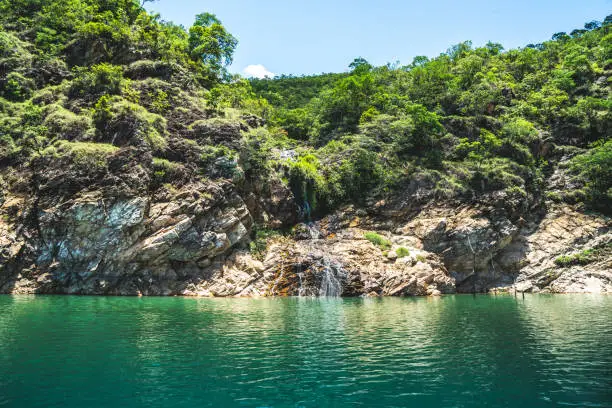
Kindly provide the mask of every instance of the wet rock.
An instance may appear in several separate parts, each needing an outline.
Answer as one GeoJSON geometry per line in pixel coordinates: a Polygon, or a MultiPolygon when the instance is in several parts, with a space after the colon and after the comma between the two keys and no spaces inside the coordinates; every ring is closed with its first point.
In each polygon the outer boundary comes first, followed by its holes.
{"type": "Polygon", "coordinates": [[[364,231],[356,228],[350,228],[321,239],[286,240],[273,244],[264,262],[268,278],[269,291],[275,295],[292,295],[313,296],[320,295],[326,279],[331,279],[339,284],[338,296],[358,296],[375,293],[379,295],[395,296],[426,295],[438,290],[442,293],[454,293],[454,281],[448,274],[439,259],[431,253],[425,262],[414,265],[410,263],[390,262],[386,254],[364,238],[364,231]]]}

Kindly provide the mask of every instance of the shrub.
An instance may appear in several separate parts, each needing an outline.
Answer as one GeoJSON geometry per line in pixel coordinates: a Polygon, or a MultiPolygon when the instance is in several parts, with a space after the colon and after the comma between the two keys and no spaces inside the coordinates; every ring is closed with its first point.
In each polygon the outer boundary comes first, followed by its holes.
{"type": "Polygon", "coordinates": [[[249,245],[250,252],[255,255],[256,258],[260,260],[264,257],[267,249],[269,239],[280,235],[279,231],[267,229],[259,229],[255,228],[254,238],[249,245]]]}
{"type": "MultiPolygon", "coordinates": [[[[17,152],[17,147],[14,141],[10,135],[6,134],[2,134],[0,137],[0,162],[4,159],[10,158],[11,156],[17,152]]],[[[0,128],[3,126],[0,120],[0,128]]]]}
{"type": "Polygon", "coordinates": [[[368,192],[374,188],[381,185],[381,181],[385,178],[383,163],[380,155],[374,151],[369,139],[363,140],[360,136],[352,137],[347,137],[340,141],[333,141],[320,151],[321,155],[324,159],[323,171],[327,180],[327,193],[326,200],[329,207],[334,207],[348,200],[361,203],[365,202],[368,192]]]}
{"type": "Polygon", "coordinates": [[[529,143],[535,141],[538,137],[538,133],[534,125],[530,122],[524,119],[518,118],[505,124],[502,129],[501,136],[506,139],[513,142],[525,143],[529,143]]]}
{"type": "Polygon", "coordinates": [[[148,96],[151,98],[151,108],[153,112],[161,114],[165,112],[170,109],[171,105],[168,98],[168,94],[162,90],[158,89],[152,94],[148,96]]]}
{"type": "Polygon", "coordinates": [[[396,253],[398,258],[402,258],[410,256],[410,252],[407,248],[403,247],[401,247],[396,249],[396,253]]]}
{"type": "Polygon", "coordinates": [[[17,72],[10,72],[4,80],[0,80],[0,91],[2,96],[9,100],[18,102],[23,101],[30,97],[34,89],[35,85],[33,80],[28,78],[17,72]]]}
{"type": "Polygon", "coordinates": [[[121,93],[121,83],[123,79],[123,71],[122,67],[104,63],[88,67],[79,67],[75,69],[76,78],[70,83],[69,95],[74,96],[86,97],[90,95],[115,95],[121,93]]]}
{"type": "Polygon", "coordinates": [[[166,145],[167,124],[165,118],[159,115],[149,112],[141,106],[127,101],[119,97],[102,96],[95,107],[93,116],[98,135],[98,141],[109,142],[117,146],[130,145],[145,145],[155,149],[163,149],[166,145]]]}
{"type": "Polygon", "coordinates": [[[0,29],[0,70],[5,73],[18,68],[22,68],[30,66],[32,61],[32,54],[27,50],[28,44],[22,41],[12,34],[4,31],[0,29]]]}
{"type": "Polygon", "coordinates": [[[555,264],[560,267],[565,267],[577,265],[587,265],[596,261],[602,255],[606,255],[612,247],[612,243],[608,243],[591,249],[585,250],[575,254],[561,256],[555,259],[555,264]]]}
{"type": "Polygon", "coordinates": [[[239,175],[240,171],[238,167],[236,152],[223,145],[217,146],[208,145],[203,147],[201,156],[202,164],[206,174],[214,177],[229,178],[233,178],[239,175]]]}
{"type": "Polygon", "coordinates": [[[56,157],[69,156],[74,164],[85,169],[90,170],[106,167],[109,156],[117,152],[119,148],[109,144],[99,143],[77,142],[60,141],[54,145],[47,148],[42,152],[42,156],[49,156],[56,157]]]}
{"type": "Polygon", "coordinates": [[[563,201],[563,199],[561,195],[558,192],[554,191],[550,191],[546,193],[546,198],[554,202],[556,202],[558,203],[563,201]]]}
{"type": "Polygon", "coordinates": [[[52,105],[52,112],[47,115],[43,123],[46,127],[48,132],[52,137],[70,140],[83,140],[86,136],[89,130],[92,129],[92,122],[90,117],[78,115],[57,105],[52,105]]]}
{"type": "Polygon", "coordinates": [[[312,213],[318,209],[319,199],[326,196],[327,190],[326,182],[320,171],[320,163],[317,157],[312,154],[306,154],[301,156],[296,160],[289,163],[289,184],[298,203],[308,219],[312,213]]]}
{"type": "Polygon", "coordinates": [[[612,140],[596,144],[593,149],[584,154],[574,157],[570,165],[570,170],[579,177],[586,181],[587,199],[590,206],[605,213],[610,213],[612,210],[612,140]]]}
{"type": "Polygon", "coordinates": [[[173,162],[166,159],[154,157],[153,160],[153,164],[154,180],[160,185],[164,183],[172,180],[176,175],[176,174],[183,166],[179,163],[173,162]]]}
{"type": "Polygon", "coordinates": [[[364,234],[364,237],[373,244],[384,250],[389,250],[391,247],[391,242],[377,233],[373,232],[369,232],[364,234]]]}
{"type": "Polygon", "coordinates": [[[282,134],[272,134],[267,128],[255,128],[244,134],[240,149],[240,163],[244,170],[252,179],[256,178],[263,179],[270,171],[274,162],[272,158],[273,149],[286,149],[289,145],[286,135],[282,134]]]}

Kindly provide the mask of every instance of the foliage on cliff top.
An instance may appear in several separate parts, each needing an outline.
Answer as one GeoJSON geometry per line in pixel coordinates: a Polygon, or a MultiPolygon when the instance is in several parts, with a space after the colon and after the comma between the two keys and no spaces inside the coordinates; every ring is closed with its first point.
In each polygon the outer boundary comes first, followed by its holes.
{"type": "Polygon", "coordinates": [[[356,185],[362,198],[393,197],[409,190],[413,199],[456,199],[496,203],[521,212],[543,200],[547,177],[553,173],[558,162],[571,160],[568,191],[582,185],[587,206],[606,212],[612,208],[609,171],[612,167],[612,158],[608,151],[612,125],[610,90],[612,79],[612,17],[607,17],[604,22],[590,22],[582,29],[552,35],[552,40],[506,51],[496,42],[475,48],[470,41],[457,44],[435,58],[418,57],[408,66],[388,65],[376,68],[360,57],[352,63],[348,74],[277,78],[251,81],[257,93],[269,99],[277,108],[270,117],[270,122],[286,129],[289,137],[309,147],[304,153],[319,158],[318,172],[324,177],[323,188],[317,195],[317,201],[356,200],[352,194],[333,195],[339,190],[328,188],[342,167],[356,161],[349,156],[359,148],[366,149],[369,168],[379,168],[373,174],[353,168],[354,177],[341,183],[344,191],[356,185]]]}
{"type": "MultiPolygon", "coordinates": [[[[51,174],[58,180],[90,152],[108,152],[111,145],[119,149],[101,174],[113,176],[107,186],[116,186],[116,180],[145,192],[165,183],[181,183],[210,178],[230,179],[239,187],[263,191],[272,177],[288,184],[305,216],[320,216],[345,203],[371,206],[377,203],[421,204],[436,199],[477,202],[500,205],[519,215],[545,198],[546,179],[556,168],[558,161],[570,161],[566,171],[588,206],[605,212],[612,208],[610,185],[610,86],[612,70],[612,19],[590,24],[583,30],[554,34],[552,41],[507,51],[494,42],[478,48],[467,42],[458,44],[436,58],[416,57],[411,65],[374,67],[361,58],[353,62],[348,73],[249,81],[228,75],[227,66],[238,43],[217,17],[204,12],[188,30],[145,11],[137,0],[0,0],[0,173],[20,171],[19,187],[35,188],[40,175],[51,174]]],[[[90,182],[93,190],[100,179],[79,178],[78,189],[90,182]]],[[[94,165],[104,165],[105,154],[95,154],[94,165]]]]}

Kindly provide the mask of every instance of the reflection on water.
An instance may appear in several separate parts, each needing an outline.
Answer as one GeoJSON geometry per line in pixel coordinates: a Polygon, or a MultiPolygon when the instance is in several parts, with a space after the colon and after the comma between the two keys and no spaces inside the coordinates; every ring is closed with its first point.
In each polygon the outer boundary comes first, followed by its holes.
{"type": "Polygon", "coordinates": [[[0,406],[31,407],[94,407],[307,406],[518,407],[579,406],[612,407],[612,296],[538,296],[518,297],[458,296],[416,299],[189,299],[42,297],[0,296],[0,406]]]}

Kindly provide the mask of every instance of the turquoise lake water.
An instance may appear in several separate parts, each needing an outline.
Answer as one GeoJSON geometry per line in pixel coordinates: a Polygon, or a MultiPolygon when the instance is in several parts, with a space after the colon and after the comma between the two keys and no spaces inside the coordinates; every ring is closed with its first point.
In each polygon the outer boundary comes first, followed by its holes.
{"type": "Polygon", "coordinates": [[[380,299],[227,299],[54,297],[0,296],[0,407],[348,407],[352,406],[409,407],[612,407],[612,296],[579,295],[483,296],[464,296],[438,298],[380,299]]]}

